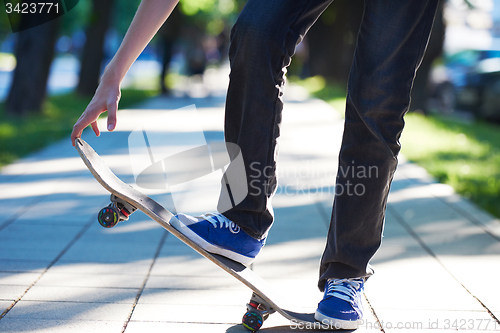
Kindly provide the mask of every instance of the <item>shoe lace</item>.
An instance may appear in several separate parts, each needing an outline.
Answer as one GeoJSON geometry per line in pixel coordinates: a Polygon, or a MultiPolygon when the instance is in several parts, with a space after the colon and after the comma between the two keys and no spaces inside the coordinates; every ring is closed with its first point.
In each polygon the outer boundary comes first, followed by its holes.
{"type": "Polygon", "coordinates": [[[327,290],[326,295],[338,298],[346,301],[352,304],[354,301],[355,295],[358,293],[364,282],[362,278],[358,278],[356,279],[333,279],[328,281],[327,290]]]}
{"type": "Polygon", "coordinates": [[[217,228],[219,223],[219,228],[229,228],[230,232],[235,234],[239,232],[241,230],[239,226],[232,221],[228,219],[228,218],[221,214],[216,214],[208,213],[203,215],[204,218],[211,223],[214,227],[215,228],[217,228]]]}

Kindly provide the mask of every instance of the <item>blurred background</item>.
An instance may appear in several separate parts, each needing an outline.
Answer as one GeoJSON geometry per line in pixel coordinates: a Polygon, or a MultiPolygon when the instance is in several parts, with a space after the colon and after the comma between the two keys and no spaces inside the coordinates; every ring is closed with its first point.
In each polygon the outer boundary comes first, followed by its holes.
{"type": "MultiPolygon", "coordinates": [[[[426,168],[438,181],[450,184],[461,194],[495,215],[500,216],[500,48],[500,0],[444,0],[440,4],[428,50],[415,80],[410,113],[406,118],[407,126],[402,138],[404,156],[426,168]]],[[[118,48],[141,0],[81,0],[76,7],[60,18],[26,31],[12,34],[6,13],[0,15],[0,167],[69,135],[73,125],[92,97],[104,68],[118,48]]],[[[213,95],[219,76],[221,84],[226,84],[228,67],[227,56],[230,29],[246,1],[240,0],[182,0],[168,20],[131,69],[124,81],[120,108],[127,108],[147,98],[161,94],[175,98],[205,98],[213,95]]],[[[306,38],[298,47],[288,73],[289,82],[301,86],[312,96],[326,100],[341,112],[344,108],[347,80],[363,6],[363,0],[335,0],[309,32],[306,38]]]]}

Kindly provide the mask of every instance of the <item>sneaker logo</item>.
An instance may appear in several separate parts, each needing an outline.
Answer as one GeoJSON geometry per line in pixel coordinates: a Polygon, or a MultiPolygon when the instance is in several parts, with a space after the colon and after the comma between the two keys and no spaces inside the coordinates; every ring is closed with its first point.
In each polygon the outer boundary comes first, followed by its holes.
{"type": "Polygon", "coordinates": [[[231,223],[230,224],[229,229],[231,233],[235,234],[239,233],[241,229],[238,225],[233,222],[231,223]]]}

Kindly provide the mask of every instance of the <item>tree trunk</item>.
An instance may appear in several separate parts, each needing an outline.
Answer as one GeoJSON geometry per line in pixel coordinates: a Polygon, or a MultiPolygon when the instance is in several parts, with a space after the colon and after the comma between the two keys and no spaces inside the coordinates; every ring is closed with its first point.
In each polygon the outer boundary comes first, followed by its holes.
{"type": "Polygon", "coordinates": [[[443,9],[445,1],[440,1],[437,10],[436,15],[429,42],[425,55],[415,77],[411,98],[410,110],[414,111],[418,110],[428,114],[428,101],[430,97],[429,90],[429,78],[434,60],[442,54],[444,42],[445,28],[445,24],[443,14],[443,9]]]}
{"type": "Polygon", "coordinates": [[[363,11],[364,2],[361,0],[335,0],[327,9],[318,20],[308,33],[309,53],[309,67],[312,75],[321,75],[332,81],[342,82],[343,83],[347,82],[356,43],[356,39],[363,11]]]}
{"type": "Polygon", "coordinates": [[[110,25],[114,0],[92,0],[92,12],[88,28],[86,34],[86,42],[83,50],[79,80],[77,88],[77,93],[84,96],[93,95],[98,86],[101,73],[101,68],[104,55],[104,45],[106,33],[110,25]]]}
{"type": "Polygon", "coordinates": [[[170,92],[165,82],[166,76],[170,67],[170,63],[172,58],[175,44],[179,38],[180,34],[180,30],[184,20],[179,6],[176,6],[166,22],[163,25],[160,29],[158,33],[162,50],[162,68],[160,78],[160,85],[162,94],[168,95],[170,92]]]}
{"type": "Polygon", "coordinates": [[[17,33],[17,42],[15,52],[17,63],[14,73],[13,79],[6,102],[6,109],[7,113],[15,115],[24,115],[31,111],[40,112],[46,95],[47,83],[54,52],[55,43],[57,38],[57,33],[59,24],[59,20],[55,19],[43,24],[17,33]]]}

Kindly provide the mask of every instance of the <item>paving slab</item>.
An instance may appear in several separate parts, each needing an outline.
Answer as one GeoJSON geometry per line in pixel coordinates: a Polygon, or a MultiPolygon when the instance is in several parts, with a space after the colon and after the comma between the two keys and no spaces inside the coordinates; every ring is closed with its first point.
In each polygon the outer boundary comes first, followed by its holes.
{"type": "Polygon", "coordinates": [[[224,290],[206,289],[185,289],[181,290],[177,289],[146,288],[142,293],[139,303],[142,304],[187,305],[198,305],[211,306],[215,301],[219,304],[224,304],[230,306],[240,306],[247,303],[250,298],[251,292],[246,289],[237,290],[229,289],[224,290]]]}
{"type": "Polygon", "coordinates": [[[152,264],[152,258],[146,260],[127,262],[123,263],[117,262],[109,263],[82,261],[72,261],[60,260],[51,267],[49,271],[51,273],[90,275],[98,275],[102,274],[115,275],[146,276],[152,264]]]}
{"type": "Polygon", "coordinates": [[[38,224],[40,225],[20,225],[13,223],[3,229],[0,235],[0,259],[11,259],[16,260],[20,259],[49,260],[54,260],[57,256],[71,241],[81,230],[81,226],[66,225],[55,228],[48,225],[38,224]]]}
{"type": "Polygon", "coordinates": [[[0,323],[0,331],[4,333],[15,333],[24,332],[29,333],[33,332],[40,333],[62,333],[73,332],[84,333],[107,332],[122,332],[123,321],[107,321],[83,320],[67,320],[61,319],[55,320],[37,319],[15,318],[11,318],[5,317],[0,323]]]}
{"type": "Polygon", "coordinates": [[[23,298],[24,301],[48,301],[67,302],[90,303],[114,303],[118,304],[122,303],[127,304],[133,304],[140,289],[126,288],[106,288],[84,287],[72,287],[50,286],[36,285],[30,289],[23,298]]]}
{"type": "Polygon", "coordinates": [[[440,330],[470,331],[477,331],[485,329],[498,330],[500,327],[493,318],[486,313],[481,311],[439,311],[419,310],[381,309],[376,312],[385,331],[394,332],[410,330],[416,331],[419,330],[440,330]]]}
{"type": "Polygon", "coordinates": [[[30,260],[8,259],[0,259],[0,272],[36,272],[40,273],[44,271],[48,267],[52,261],[50,260],[30,260]]]}
{"type": "Polygon", "coordinates": [[[432,257],[422,257],[410,260],[405,259],[399,260],[391,260],[388,264],[377,264],[377,273],[368,282],[366,288],[366,294],[372,305],[378,311],[382,309],[427,310],[474,311],[485,311],[480,303],[475,299],[432,257]],[[392,291],[391,297],[386,296],[392,291]],[[408,285],[416,287],[410,289],[408,285]]]}
{"type": "Polygon", "coordinates": [[[84,274],[78,273],[74,274],[68,273],[56,273],[48,271],[37,281],[37,286],[49,286],[72,287],[120,288],[129,288],[136,289],[141,287],[144,281],[145,277],[140,275],[114,274],[84,274]]]}
{"type": "Polygon", "coordinates": [[[96,214],[88,214],[97,206],[104,206],[106,202],[101,195],[87,195],[71,193],[62,193],[58,194],[54,194],[41,201],[27,209],[14,223],[24,223],[29,224],[42,223],[46,225],[66,226],[69,225],[74,226],[86,224],[90,219],[95,217],[96,214]]]}
{"type": "Polygon", "coordinates": [[[160,245],[160,241],[164,232],[158,229],[151,231],[137,231],[137,233],[129,232],[121,234],[106,233],[105,231],[93,233],[92,230],[88,232],[61,257],[62,260],[71,261],[80,261],[110,263],[114,263],[119,262],[124,263],[132,261],[140,261],[145,260],[154,256],[160,245]],[[136,241],[135,246],[129,246],[136,241]],[[135,239],[135,234],[137,234],[137,239],[135,239]]]}
{"type": "Polygon", "coordinates": [[[206,323],[231,324],[238,324],[242,316],[245,312],[245,304],[235,306],[223,305],[215,302],[209,306],[205,305],[189,304],[190,305],[177,304],[173,305],[167,304],[145,304],[139,303],[136,307],[132,316],[132,320],[137,321],[173,322],[206,323]]]}
{"type": "Polygon", "coordinates": [[[13,304],[13,301],[11,300],[0,300],[0,312],[3,312],[13,304]]]}
{"type": "Polygon", "coordinates": [[[241,283],[226,273],[221,271],[219,276],[183,276],[150,276],[146,284],[146,288],[156,288],[163,289],[167,288],[176,289],[198,289],[203,290],[207,289],[214,290],[246,290],[247,288],[241,283]]]}
{"type": "Polygon", "coordinates": [[[127,333],[141,333],[145,332],[152,333],[177,332],[202,332],[209,333],[232,332],[236,333],[238,332],[245,333],[250,332],[241,325],[213,323],[174,323],[132,321],[129,322],[125,331],[127,333]]]}
{"type": "MultiPolygon", "coordinates": [[[[455,285],[460,285],[462,290],[456,292],[438,293],[443,298],[455,299],[456,294],[468,293],[471,299],[482,307],[482,312],[491,312],[498,318],[498,301],[500,294],[499,288],[489,288],[483,283],[479,282],[484,276],[496,276],[498,272],[498,265],[494,264],[500,253],[500,240],[497,236],[499,225],[498,220],[478,208],[473,204],[457,195],[449,186],[437,183],[421,169],[410,163],[405,163],[400,169],[398,177],[407,182],[405,187],[392,192],[389,202],[388,214],[413,233],[412,237],[425,247],[426,252],[455,280],[455,285]],[[424,205],[425,201],[433,203],[424,205]]],[[[424,282],[427,277],[423,276],[424,282]]]]}
{"type": "Polygon", "coordinates": [[[500,255],[473,255],[465,257],[456,255],[439,256],[440,260],[444,267],[452,274],[455,279],[461,283],[464,287],[473,297],[479,301],[498,318],[500,318],[500,294],[497,287],[492,288],[490,284],[481,282],[485,280],[487,281],[492,277],[497,277],[500,273],[500,268],[498,264],[500,261],[500,255]]]}
{"type": "Polygon", "coordinates": [[[40,276],[40,273],[36,273],[14,272],[0,272],[0,285],[30,285],[36,281],[40,276]]]}
{"type": "Polygon", "coordinates": [[[8,314],[8,318],[13,318],[29,320],[35,319],[44,320],[66,320],[70,319],[75,320],[106,321],[118,321],[125,322],[131,310],[132,304],[108,303],[89,303],[69,302],[25,301],[21,300],[8,314]]]}
{"type": "Polygon", "coordinates": [[[12,301],[16,300],[23,295],[28,288],[30,286],[26,285],[0,285],[0,300],[5,301],[12,301]]]}
{"type": "MultiPolygon", "coordinates": [[[[191,249],[188,253],[182,253],[178,254],[173,250],[169,254],[169,248],[167,247],[165,251],[169,256],[162,256],[157,259],[154,266],[151,271],[151,277],[160,276],[192,276],[215,277],[226,276],[221,273],[221,269],[216,266],[198,253],[191,249]]],[[[183,244],[182,248],[188,247],[183,244]]]]}

